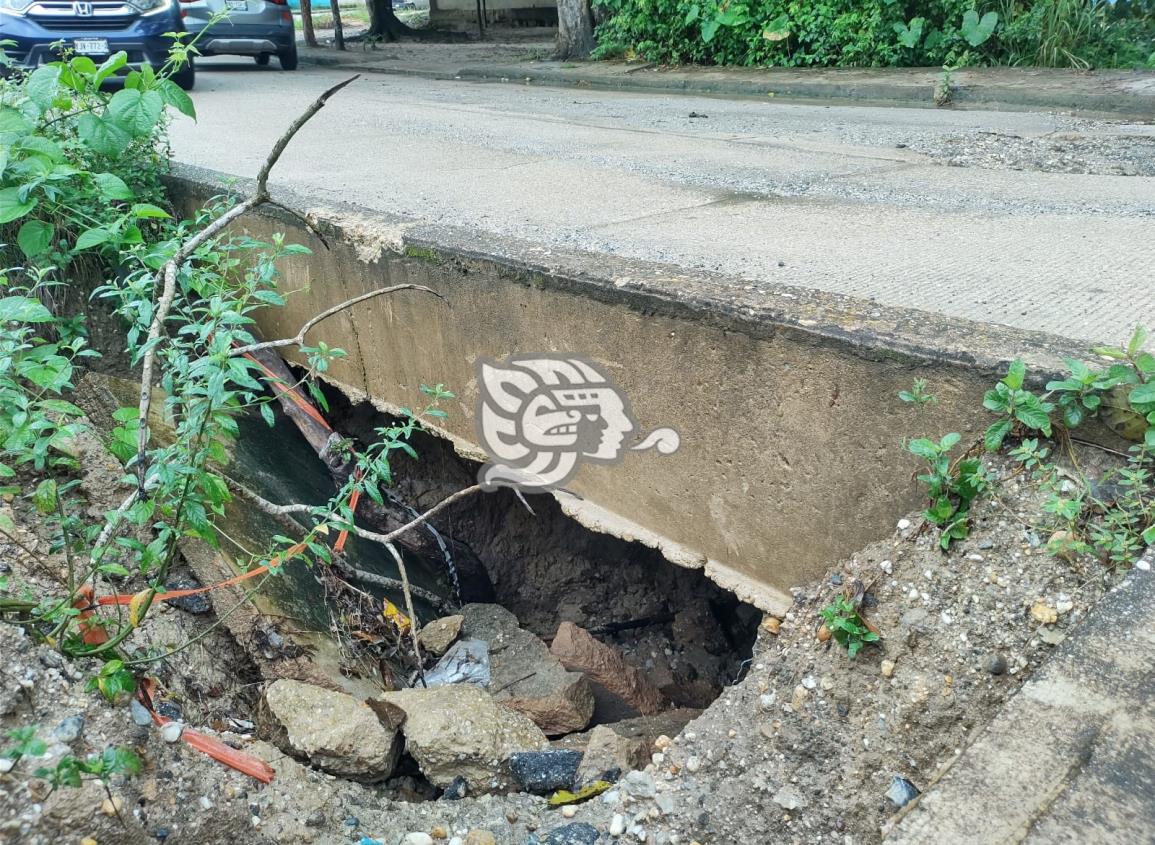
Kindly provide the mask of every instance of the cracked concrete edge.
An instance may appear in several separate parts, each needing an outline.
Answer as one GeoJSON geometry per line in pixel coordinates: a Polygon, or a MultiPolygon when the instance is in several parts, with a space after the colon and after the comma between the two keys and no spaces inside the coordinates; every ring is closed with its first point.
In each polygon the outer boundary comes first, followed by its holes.
{"type": "MultiPolygon", "coordinates": [[[[964,367],[986,376],[1000,376],[1016,357],[1027,363],[1034,385],[1065,375],[1063,358],[1089,359],[1087,344],[1055,335],[944,316],[928,311],[883,305],[870,300],[780,284],[762,293],[743,290],[743,280],[711,272],[593,252],[553,249],[496,234],[409,219],[352,205],[316,201],[277,187],[277,202],[297,211],[333,239],[349,242],[370,262],[390,253],[417,259],[461,265],[490,264],[497,273],[532,287],[548,288],[645,313],[691,320],[765,339],[787,333],[811,343],[832,345],[863,359],[964,367]]],[[[168,178],[190,196],[207,198],[222,193],[245,195],[255,183],[203,168],[177,164],[168,178]]],[[[266,206],[261,214],[288,219],[286,211],[266,206]]]]}
{"type": "Polygon", "coordinates": [[[938,780],[909,810],[896,817],[885,841],[899,845],[950,842],[960,845],[1059,841],[1071,836],[1084,843],[1127,841],[1155,828],[1155,719],[1148,704],[1155,679],[1155,578],[1149,560],[1135,569],[1092,609],[1084,621],[1069,634],[1037,676],[1029,681],[938,780]]]}
{"type": "MultiPolygon", "coordinates": [[[[656,71],[652,73],[605,72],[604,66],[592,62],[589,67],[561,68],[536,66],[532,64],[480,64],[449,68],[406,66],[302,54],[301,62],[318,66],[346,68],[350,71],[447,80],[722,97],[766,100],[768,96],[778,99],[822,103],[831,101],[844,104],[934,108],[935,79],[913,83],[906,79],[883,80],[791,79],[774,78],[772,68],[763,77],[748,69],[738,69],[732,78],[725,75],[729,68],[703,68],[701,76],[683,72],[656,71]]],[[[1155,96],[1127,91],[1081,91],[1074,88],[1036,88],[967,78],[965,71],[954,72],[951,108],[1009,111],[1059,111],[1076,113],[1082,116],[1145,121],[1155,120],[1155,96]]]]}

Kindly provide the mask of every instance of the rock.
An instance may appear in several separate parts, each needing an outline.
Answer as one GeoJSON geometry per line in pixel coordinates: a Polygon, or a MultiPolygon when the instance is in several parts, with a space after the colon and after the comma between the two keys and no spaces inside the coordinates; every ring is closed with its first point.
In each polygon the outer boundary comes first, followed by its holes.
{"type": "Polygon", "coordinates": [[[466,797],[468,793],[468,783],[463,777],[457,776],[444,790],[441,797],[447,800],[459,800],[466,797]]]}
{"type": "Polygon", "coordinates": [[[831,632],[824,622],[818,627],[816,634],[816,639],[820,642],[827,642],[831,637],[831,632]]]}
{"type": "Polygon", "coordinates": [[[809,691],[802,685],[797,685],[794,690],[792,697],[791,706],[795,712],[800,712],[803,708],[809,695],[809,691]]]}
{"type": "Polygon", "coordinates": [[[767,615],[764,619],[762,623],[763,630],[772,635],[776,636],[780,634],[781,620],[776,617],[767,615]]]}
{"type": "Polygon", "coordinates": [[[150,727],[153,723],[152,716],[148,711],[137,699],[133,698],[130,702],[130,713],[132,720],[137,726],[144,727],[150,727]]]}
{"type": "Polygon", "coordinates": [[[589,682],[582,674],[569,671],[538,637],[522,629],[514,615],[497,604],[467,604],[462,608],[464,636],[488,642],[491,678],[490,688],[501,704],[527,716],[548,735],[556,736],[584,730],[594,712],[594,694],[589,682]]]}
{"type": "Polygon", "coordinates": [[[607,772],[613,771],[624,772],[644,768],[649,758],[650,743],[644,739],[619,735],[611,726],[598,725],[589,734],[589,740],[583,757],[577,770],[576,783],[580,786],[600,778],[607,772]]]}
{"type": "Polygon", "coordinates": [[[563,622],[559,627],[550,649],[565,667],[582,673],[612,695],[618,697],[644,715],[656,714],[664,709],[665,701],[660,691],[646,680],[640,671],[629,665],[618,650],[599,641],[586,631],[570,622],[563,622]]]}
{"type": "Polygon", "coordinates": [[[58,724],[53,731],[53,738],[62,743],[68,744],[73,742],[80,738],[84,728],[85,722],[83,715],[77,714],[68,717],[58,724]]]}
{"type": "Polygon", "coordinates": [[[352,696],[293,680],[278,679],[265,692],[265,708],[269,716],[273,741],[287,753],[307,759],[311,764],[331,774],[366,781],[382,780],[392,774],[401,752],[401,742],[397,730],[382,724],[374,711],[352,696]]]}
{"type": "Polygon", "coordinates": [[[461,633],[463,624],[465,620],[463,615],[454,615],[434,620],[422,627],[418,634],[418,642],[424,651],[436,657],[441,657],[458,638],[461,633]]]}
{"type": "Polygon", "coordinates": [[[543,845],[598,845],[599,833],[595,827],[585,823],[573,823],[550,831],[545,838],[543,845]]]}
{"type": "Polygon", "coordinates": [[[897,522],[896,526],[899,531],[905,531],[909,529],[912,524],[910,520],[906,518],[902,518],[897,522]]]}
{"type": "Polygon", "coordinates": [[[402,840],[401,845],[433,845],[433,837],[423,832],[411,832],[406,834],[402,840]]]}
{"type": "Polygon", "coordinates": [[[1056,628],[1049,626],[1043,626],[1038,633],[1040,639],[1049,645],[1055,646],[1061,643],[1066,637],[1066,633],[1056,628]]]}
{"type": "Polygon", "coordinates": [[[326,819],[325,813],[319,809],[314,809],[305,820],[305,825],[308,827],[320,827],[324,826],[326,819]]]}
{"type": "Polygon", "coordinates": [[[1043,600],[1038,600],[1030,607],[1030,616],[1037,622],[1041,624],[1053,624],[1057,622],[1058,616],[1057,611],[1043,600]]]}
{"type": "Polygon", "coordinates": [[[174,743],[180,740],[183,733],[184,727],[180,722],[174,722],[170,721],[162,726],[161,731],[161,735],[164,741],[168,743],[174,743]]]}
{"type": "Polygon", "coordinates": [[[625,832],[626,826],[626,821],[624,815],[620,814],[616,814],[612,817],[608,832],[611,837],[619,837],[625,832]]]}
{"type": "Polygon", "coordinates": [[[880,662],[880,673],[885,678],[891,678],[894,676],[896,669],[896,664],[894,660],[885,659],[880,662]]]}
{"type": "Polygon", "coordinates": [[[454,643],[445,653],[434,667],[426,671],[424,675],[425,685],[429,687],[465,683],[472,684],[483,687],[489,687],[491,683],[489,644],[483,640],[475,639],[465,639],[454,643]]]}
{"type": "Polygon", "coordinates": [[[367,702],[387,728],[400,729],[405,738],[407,751],[417,762],[423,774],[438,788],[448,788],[459,775],[467,781],[470,794],[503,791],[511,785],[510,758],[516,752],[542,750],[548,747],[548,741],[540,729],[527,717],[498,705],[489,694],[470,684],[388,692],[367,702]]]}
{"type": "MultiPolygon", "coordinates": [[[[207,594],[200,593],[188,596],[183,596],[164,600],[165,603],[194,615],[202,615],[210,613],[213,608],[210,600],[207,594]]],[[[168,591],[173,592],[183,590],[199,589],[203,585],[191,579],[170,581],[166,586],[168,591]]]]}
{"type": "Polygon", "coordinates": [[[901,808],[919,796],[920,792],[909,780],[896,776],[892,780],[891,785],[885,796],[894,804],[896,808],[901,808]]]}
{"type": "Polygon", "coordinates": [[[449,840],[449,831],[444,825],[436,825],[430,831],[430,836],[435,840],[449,840]]]}
{"type": "Polygon", "coordinates": [[[675,810],[676,804],[674,796],[667,792],[658,794],[655,799],[655,803],[659,811],[665,815],[671,815],[675,810]]]}
{"type": "Polygon", "coordinates": [[[999,653],[992,653],[983,659],[983,667],[985,671],[992,675],[1003,675],[1007,670],[1008,666],[1005,657],[999,653]]]}
{"type": "Polygon", "coordinates": [[[522,788],[529,792],[540,794],[544,794],[560,789],[572,789],[583,754],[579,751],[563,749],[551,749],[546,751],[519,752],[511,755],[509,762],[512,773],[522,788]]]}
{"type": "Polygon", "coordinates": [[[656,787],[653,777],[648,773],[641,771],[630,771],[622,779],[620,787],[623,792],[636,799],[643,798],[653,798],[656,793],[656,787]]]}
{"type": "Polygon", "coordinates": [[[798,789],[792,785],[788,784],[780,788],[773,797],[774,803],[786,810],[790,811],[807,807],[807,802],[798,789]]]}
{"type": "Polygon", "coordinates": [[[481,829],[472,829],[467,834],[464,841],[464,845],[496,845],[496,839],[493,833],[487,830],[481,829]]]}
{"type": "Polygon", "coordinates": [[[695,773],[700,770],[702,764],[701,759],[697,756],[689,756],[685,763],[685,770],[691,773],[695,773]]]}
{"type": "Polygon", "coordinates": [[[571,804],[562,806],[561,813],[564,818],[571,819],[575,817],[577,813],[577,807],[571,804]]]}

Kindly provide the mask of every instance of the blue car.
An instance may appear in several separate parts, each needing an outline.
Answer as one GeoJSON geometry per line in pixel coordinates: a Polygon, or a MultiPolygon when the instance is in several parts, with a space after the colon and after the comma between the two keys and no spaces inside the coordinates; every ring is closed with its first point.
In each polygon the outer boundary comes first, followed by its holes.
{"type": "MultiPolygon", "coordinates": [[[[7,42],[4,50],[15,65],[30,69],[61,58],[62,51],[87,56],[99,63],[112,54],[122,51],[128,54],[129,68],[150,65],[158,70],[168,60],[173,41],[169,33],[185,31],[179,0],[19,0],[0,0],[0,41],[7,42]]],[[[196,72],[191,62],[173,73],[172,80],[186,90],[193,88],[196,72]]]]}

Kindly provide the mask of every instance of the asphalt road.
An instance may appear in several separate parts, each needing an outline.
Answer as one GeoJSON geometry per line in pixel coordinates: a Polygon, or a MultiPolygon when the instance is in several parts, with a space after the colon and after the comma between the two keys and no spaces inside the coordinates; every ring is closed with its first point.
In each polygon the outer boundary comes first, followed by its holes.
{"type": "MultiPolygon", "coordinates": [[[[274,173],[272,184],[289,186],[321,205],[337,201],[521,238],[548,248],[584,249],[725,272],[746,290],[800,286],[1093,341],[1119,341],[1136,321],[1155,322],[1155,127],[1082,121],[1052,114],[827,106],[448,82],[370,74],[343,91],[299,134],[274,173]]],[[[347,75],[340,70],[307,68],[290,74],[248,62],[214,59],[198,64],[197,125],[180,118],[172,128],[176,159],[236,175],[254,176],[276,136],[320,91],[347,75]]]]}

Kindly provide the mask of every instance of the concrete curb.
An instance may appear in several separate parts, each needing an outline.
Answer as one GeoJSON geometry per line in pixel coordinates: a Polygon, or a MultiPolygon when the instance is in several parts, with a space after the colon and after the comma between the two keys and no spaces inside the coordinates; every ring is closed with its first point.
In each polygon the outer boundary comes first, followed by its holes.
{"type": "MultiPolygon", "coordinates": [[[[547,63],[493,64],[435,67],[408,66],[301,53],[302,63],[347,69],[351,71],[445,80],[512,83],[540,86],[740,98],[765,98],[926,108],[934,108],[933,97],[939,71],[932,69],[897,70],[892,78],[885,78],[885,71],[854,75],[815,70],[811,78],[799,71],[728,69],[671,70],[609,63],[586,63],[568,68],[547,63]]],[[[981,72],[955,72],[952,108],[1018,111],[1069,111],[1087,115],[1155,122],[1155,72],[1114,73],[1109,80],[1094,85],[1096,78],[1085,74],[1072,78],[1072,85],[1053,84],[1031,85],[1027,70],[1016,80],[984,79],[981,72]]]]}

